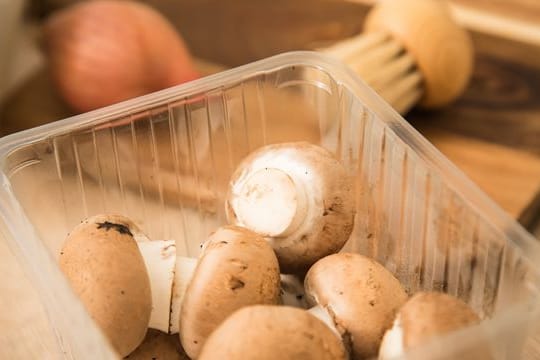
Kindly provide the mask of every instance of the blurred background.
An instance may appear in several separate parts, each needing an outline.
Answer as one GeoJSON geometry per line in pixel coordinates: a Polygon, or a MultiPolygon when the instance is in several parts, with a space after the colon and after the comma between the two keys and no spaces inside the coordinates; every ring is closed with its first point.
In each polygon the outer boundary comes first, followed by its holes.
{"type": "MultiPolygon", "coordinates": [[[[327,47],[361,32],[364,20],[374,1],[317,0],[229,1],[207,0],[154,0],[140,1],[159,11],[172,25],[171,29],[151,15],[103,9],[94,13],[72,12],[76,0],[0,0],[0,132],[1,136],[58,120],[106,105],[188,81],[283,52],[295,50],[312,50],[327,47]],[[151,63],[142,61],[149,52],[157,54],[151,63]],[[98,97],[95,102],[83,101],[87,94],[98,97]],[[133,22],[132,31],[118,25],[133,22]],[[147,37],[142,29],[146,27],[153,29],[147,37]],[[69,75],[82,69],[81,76],[69,75]],[[75,54],[87,54],[80,60],[75,54]]],[[[536,0],[452,0],[451,5],[452,14],[471,34],[475,52],[475,60],[471,82],[458,100],[442,108],[429,110],[415,108],[405,114],[405,118],[512,216],[517,219],[532,233],[540,238],[540,3],[536,0]]],[[[0,309],[25,309],[24,314],[16,316],[0,311],[0,324],[7,324],[3,329],[17,327],[18,332],[0,330],[0,348],[8,346],[13,357],[24,358],[31,354],[40,354],[39,358],[55,358],[46,352],[48,342],[54,341],[49,330],[39,325],[45,316],[4,245],[0,245],[1,271],[17,281],[0,285],[0,309]],[[36,338],[36,349],[16,349],[14,339],[22,333],[36,338]]]]}
{"type": "MultiPolygon", "coordinates": [[[[2,1],[0,75],[0,134],[4,135],[64,118],[104,105],[140,95],[283,52],[324,48],[361,32],[364,19],[374,0],[352,1],[332,0],[256,1],[238,0],[227,2],[208,0],[198,1],[178,0],[174,1],[152,0],[142,1],[162,13],[172,24],[185,48],[173,53],[174,45],[158,58],[167,60],[150,68],[167,68],[172,61],[178,71],[165,80],[143,86],[125,85],[131,89],[111,88],[119,65],[133,78],[145,73],[158,79],[161,75],[152,74],[134,59],[143,57],[133,41],[123,41],[122,36],[131,39],[130,34],[115,33],[114,24],[129,21],[107,10],[97,10],[98,15],[65,16],[66,8],[82,1],[68,0],[22,1],[2,1]],[[98,80],[106,82],[97,86],[102,94],[106,88],[123,95],[104,102],[82,104],[66,96],[66,91],[81,99],[92,92],[98,80]],[[78,67],[98,67],[97,71],[74,77],[78,67]],[[104,23],[97,31],[91,27],[95,23],[104,23]],[[86,51],[98,55],[76,57],[86,51]],[[88,64],[73,64],[73,57],[88,64]],[[133,69],[138,75],[130,75],[125,68],[133,69]],[[107,35],[107,31],[117,34],[117,39],[107,35]]],[[[415,108],[404,117],[410,122],[506,210],[532,231],[536,228],[540,180],[540,93],[540,6],[536,1],[484,0],[455,0],[450,3],[453,15],[471,34],[475,51],[475,61],[472,79],[465,91],[456,102],[439,109],[427,111],[415,108]]]]}

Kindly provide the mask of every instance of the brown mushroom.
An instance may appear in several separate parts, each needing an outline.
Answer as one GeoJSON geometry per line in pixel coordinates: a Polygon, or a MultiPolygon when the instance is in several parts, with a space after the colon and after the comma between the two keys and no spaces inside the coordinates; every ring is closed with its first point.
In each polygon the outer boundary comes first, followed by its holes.
{"type": "Polygon", "coordinates": [[[397,314],[392,328],[385,333],[379,352],[379,358],[390,358],[402,356],[405,350],[418,346],[436,337],[480,322],[478,315],[466,304],[460,300],[454,297],[443,293],[435,292],[419,292],[407,301],[397,314]]]}
{"type": "Polygon", "coordinates": [[[322,322],[304,310],[286,306],[268,306],[260,305],[247,307],[237,311],[225,320],[209,337],[202,350],[199,359],[204,360],[208,359],[239,360],[245,359],[272,360],[278,359],[283,360],[338,360],[347,358],[346,352],[339,338],[322,322]]]}
{"type": "MultiPolygon", "coordinates": [[[[176,255],[176,248],[174,240],[154,240],[138,242],[139,249],[145,261],[150,281],[152,296],[152,311],[148,327],[170,334],[179,333],[179,320],[183,301],[188,285],[193,277],[199,259],[176,255]]],[[[280,279],[280,303],[297,307],[306,307],[303,284],[296,276],[281,274],[280,279]]]]}
{"type": "Polygon", "coordinates": [[[226,211],[229,222],[246,227],[265,236],[276,252],[282,273],[291,273],[304,271],[320,258],[339,251],[348,239],[353,228],[355,206],[353,178],[331,152],[319,146],[305,142],[295,142],[270,145],[259,149],[242,161],[231,178],[226,204],[226,211]]]}
{"type": "MultiPolygon", "coordinates": [[[[156,240],[150,241],[135,225],[132,221],[122,215],[104,214],[88,219],[84,223],[102,223],[109,229],[117,228],[124,233],[132,235],[144,261],[146,275],[149,279],[151,296],[150,317],[145,327],[156,329],[168,334],[178,333],[180,313],[187,286],[192,278],[198,263],[198,259],[181,256],[177,254],[174,240],[156,240]]],[[[299,306],[303,306],[304,302],[303,293],[303,287],[294,277],[282,275],[281,303],[299,306]]],[[[87,239],[94,242],[95,233],[86,231],[83,237],[77,232],[72,233],[87,239]]],[[[73,255],[69,252],[63,252],[61,256],[64,261],[70,262],[74,261],[73,255]]],[[[119,249],[114,258],[124,259],[123,249],[119,249]]],[[[95,268],[87,269],[87,273],[94,273],[95,268]]],[[[131,283],[123,283],[124,288],[130,287],[131,283]]],[[[100,243],[93,251],[99,251],[98,247],[105,243],[100,243]]],[[[109,296],[105,293],[99,293],[103,297],[109,296]]],[[[109,309],[112,315],[116,309],[109,309]]],[[[141,269],[134,268],[135,273],[141,269]]]]}
{"type": "Polygon", "coordinates": [[[345,343],[350,348],[353,358],[368,358],[376,355],[384,332],[391,327],[395,314],[406,300],[407,295],[400,283],[390,272],[377,262],[369,258],[358,254],[340,253],[325,257],[313,265],[308,272],[305,279],[305,287],[308,304],[316,307],[308,310],[324,321],[340,335],[345,343]]]}
{"type": "Polygon", "coordinates": [[[217,326],[233,312],[243,307],[258,304],[279,304],[280,280],[278,261],[270,245],[259,235],[249,230],[235,226],[227,226],[219,229],[204,243],[203,251],[192,278],[187,288],[183,302],[180,317],[180,339],[184,349],[191,358],[197,358],[202,347],[207,338],[217,326]]]}
{"type": "Polygon", "coordinates": [[[98,215],[82,222],[69,234],[62,248],[59,261],[60,267],[92,318],[105,334],[117,352],[122,356],[126,356],[142,342],[146,333],[151,311],[151,293],[150,284],[145,265],[134,238],[139,231],[133,223],[124,217],[111,215],[98,215]]]}

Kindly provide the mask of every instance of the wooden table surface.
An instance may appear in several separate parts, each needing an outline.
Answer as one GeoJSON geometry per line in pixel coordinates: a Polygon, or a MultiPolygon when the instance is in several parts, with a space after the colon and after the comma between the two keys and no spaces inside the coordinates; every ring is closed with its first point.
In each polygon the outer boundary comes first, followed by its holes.
{"type": "MultiPolygon", "coordinates": [[[[539,228],[540,198],[537,194],[540,189],[540,46],[485,34],[473,33],[474,41],[477,52],[475,73],[470,87],[461,99],[451,107],[435,112],[413,111],[406,118],[475,181],[506,210],[534,231],[539,228]]],[[[361,19],[367,11],[367,6],[339,1],[294,1],[276,0],[268,3],[267,7],[247,0],[236,2],[238,6],[212,1],[177,1],[187,10],[179,12],[167,9],[172,2],[157,0],[148,1],[167,12],[178,25],[196,55],[230,67],[288,50],[304,49],[330,43],[358,32],[361,27],[361,19]],[[200,10],[205,6],[212,6],[211,11],[200,10]]],[[[33,289],[5,245],[0,241],[0,271],[6,280],[0,282],[0,351],[0,359],[54,359],[59,355],[51,351],[56,340],[47,325],[46,317],[33,289]]],[[[46,73],[39,73],[14,96],[0,114],[2,133],[20,130],[20,118],[30,119],[24,126],[36,125],[63,117],[67,111],[49,88],[50,84],[46,73]],[[42,111],[37,116],[29,110],[29,103],[37,104],[42,111]]],[[[536,0],[521,0],[520,7],[509,6],[504,0],[456,0],[457,4],[472,3],[480,10],[511,15],[529,22],[539,21],[540,5],[536,0]]]]}

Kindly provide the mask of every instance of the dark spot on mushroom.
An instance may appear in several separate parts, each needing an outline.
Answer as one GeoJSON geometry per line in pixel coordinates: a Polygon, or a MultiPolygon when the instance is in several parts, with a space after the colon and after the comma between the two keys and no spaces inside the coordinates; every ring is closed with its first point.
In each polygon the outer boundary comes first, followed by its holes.
{"type": "Polygon", "coordinates": [[[221,241],[218,243],[223,244],[228,244],[228,242],[226,241],[221,241]]]}
{"type": "Polygon", "coordinates": [[[301,294],[297,294],[296,297],[297,300],[302,300],[303,299],[303,295],[301,294]]]}
{"type": "Polygon", "coordinates": [[[125,294],[124,290],[121,290],[120,292],[123,296],[125,294]]]}
{"type": "Polygon", "coordinates": [[[245,285],[245,283],[241,280],[234,276],[231,276],[230,280],[229,278],[229,288],[234,291],[235,291],[244,287],[245,285]]]}
{"type": "Polygon", "coordinates": [[[60,255],[64,255],[64,252],[62,251],[61,250],[60,255]]]}
{"type": "Polygon", "coordinates": [[[474,271],[477,265],[477,259],[476,257],[472,257],[470,261],[470,265],[471,271],[474,271]]]}
{"type": "Polygon", "coordinates": [[[157,360],[157,358],[156,357],[152,357],[152,360],[157,360]]]}
{"type": "Polygon", "coordinates": [[[326,216],[330,213],[325,209],[322,215],[322,216],[326,216]]]}
{"type": "Polygon", "coordinates": [[[117,231],[118,233],[122,234],[126,234],[130,236],[134,236],[133,235],[130,230],[126,225],[108,222],[109,221],[106,221],[102,223],[97,223],[97,229],[104,229],[107,231],[113,229],[117,231]]]}
{"type": "Polygon", "coordinates": [[[198,344],[198,341],[194,340],[193,342],[194,344],[198,344]]]}
{"type": "Polygon", "coordinates": [[[370,306],[373,306],[371,307],[375,306],[375,301],[374,300],[370,300],[369,302],[370,306]]]}
{"type": "Polygon", "coordinates": [[[368,234],[367,235],[367,239],[370,239],[374,236],[372,235],[374,234],[370,233],[368,234]]]}
{"type": "Polygon", "coordinates": [[[160,254],[162,259],[166,259],[172,256],[176,256],[176,251],[168,251],[172,248],[175,249],[176,245],[174,244],[170,244],[163,248],[162,247],[160,254]]]}
{"type": "Polygon", "coordinates": [[[241,272],[247,269],[248,269],[248,265],[244,262],[238,259],[237,259],[234,258],[229,260],[231,264],[239,268],[241,272]]]}

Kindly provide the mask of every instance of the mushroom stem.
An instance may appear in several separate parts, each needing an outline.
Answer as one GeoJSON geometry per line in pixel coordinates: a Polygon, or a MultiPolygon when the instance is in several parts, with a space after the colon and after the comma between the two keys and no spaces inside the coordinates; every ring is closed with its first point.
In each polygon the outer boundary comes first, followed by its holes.
{"type": "MultiPolygon", "coordinates": [[[[142,241],[137,243],[145,263],[150,281],[152,300],[152,309],[148,327],[170,334],[175,334],[179,332],[179,319],[183,300],[187,287],[195,271],[199,259],[180,256],[176,255],[175,240],[156,240],[154,241],[142,241]]],[[[286,305],[302,308],[307,308],[302,282],[292,275],[281,275],[281,302],[286,305]]]]}
{"type": "Polygon", "coordinates": [[[395,321],[391,329],[386,332],[382,340],[381,345],[379,351],[379,359],[387,359],[396,358],[402,356],[404,352],[403,339],[403,329],[402,329],[400,317],[398,316],[395,321]]]}
{"type": "Polygon", "coordinates": [[[326,309],[319,305],[318,305],[308,309],[309,314],[310,313],[326,324],[341,341],[342,337],[340,333],[337,329],[335,325],[334,321],[332,317],[326,309]]]}
{"type": "Polygon", "coordinates": [[[299,227],[307,215],[307,200],[303,184],[294,174],[277,168],[266,167],[252,172],[244,181],[239,181],[233,189],[235,197],[232,201],[239,221],[254,231],[264,236],[287,236],[299,227]]]}
{"type": "Polygon", "coordinates": [[[174,334],[179,332],[179,322],[181,309],[186,290],[192,278],[199,260],[197,258],[177,257],[175,272],[175,279],[173,285],[173,292],[171,301],[169,325],[169,333],[174,334]]]}
{"type": "Polygon", "coordinates": [[[150,281],[152,300],[152,310],[148,327],[170,334],[178,333],[178,321],[181,305],[186,288],[191,279],[197,264],[197,259],[185,257],[176,256],[176,248],[174,240],[159,240],[155,241],[146,241],[137,243],[145,263],[150,281]]]}

